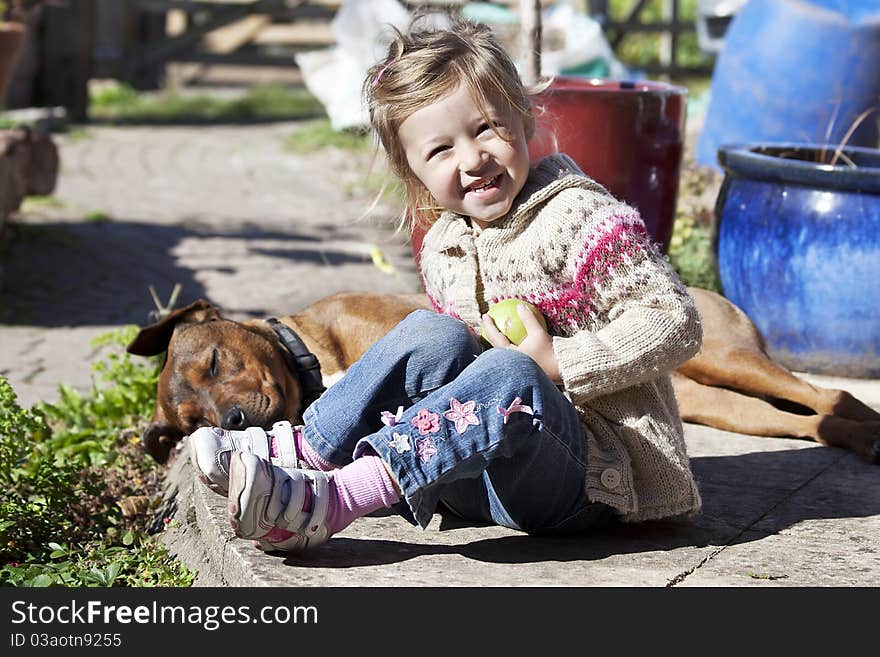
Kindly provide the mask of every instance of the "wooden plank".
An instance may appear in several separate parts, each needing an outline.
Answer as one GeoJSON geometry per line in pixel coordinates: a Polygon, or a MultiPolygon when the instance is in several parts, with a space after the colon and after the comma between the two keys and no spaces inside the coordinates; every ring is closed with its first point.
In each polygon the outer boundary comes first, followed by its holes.
{"type": "Polygon", "coordinates": [[[217,6],[228,6],[255,5],[261,1],[259,0],[152,0],[137,0],[137,4],[139,9],[147,11],[169,11],[177,9],[188,11],[196,11],[208,9],[217,6]]]}
{"type": "Polygon", "coordinates": [[[288,4],[283,0],[133,0],[139,10],[147,12],[165,12],[175,10],[181,10],[189,12],[206,11],[212,11],[219,8],[242,7],[248,7],[255,12],[267,12],[271,10],[282,10],[288,8],[288,4]]]}
{"type": "Polygon", "coordinates": [[[159,63],[174,58],[180,53],[198,43],[202,37],[218,28],[247,16],[249,11],[247,7],[225,7],[214,12],[212,18],[206,24],[198,26],[191,26],[181,35],[163,40],[149,46],[131,63],[134,70],[159,63]]]}
{"type": "Polygon", "coordinates": [[[266,67],[276,67],[292,69],[296,66],[292,56],[280,55],[272,55],[249,52],[245,51],[227,54],[219,54],[200,52],[184,51],[174,57],[173,61],[177,64],[181,63],[219,65],[266,67]]]}
{"type": "Polygon", "coordinates": [[[253,40],[263,28],[271,23],[271,17],[264,14],[252,14],[214,30],[203,37],[202,43],[206,50],[213,53],[224,54],[232,53],[253,40]]]}
{"type": "Polygon", "coordinates": [[[324,22],[301,21],[287,24],[272,24],[263,29],[253,40],[254,45],[260,46],[283,45],[323,46],[329,46],[335,44],[336,38],[329,23],[324,22]]]}

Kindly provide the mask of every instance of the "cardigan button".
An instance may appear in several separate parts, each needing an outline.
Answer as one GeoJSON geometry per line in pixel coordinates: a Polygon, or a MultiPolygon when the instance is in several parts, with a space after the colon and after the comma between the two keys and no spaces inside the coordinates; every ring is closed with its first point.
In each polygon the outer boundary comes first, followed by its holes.
{"type": "Polygon", "coordinates": [[[612,468],[608,468],[603,471],[600,476],[600,480],[603,486],[608,489],[615,489],[620,485],[621,479],[620,471],[612,468]]]}

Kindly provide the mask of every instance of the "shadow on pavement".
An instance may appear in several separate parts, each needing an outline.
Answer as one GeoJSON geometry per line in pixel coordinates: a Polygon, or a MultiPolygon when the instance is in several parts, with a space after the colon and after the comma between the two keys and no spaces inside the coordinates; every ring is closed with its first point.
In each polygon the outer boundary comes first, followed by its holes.
{"type": "MultiPolygon", "coordinates": [[[[300,557],[278,555],[279,565],[324,568],[342,568],[385,565],[404,562],[420,556],[450,554],[485,562],[513,564],[599,560],[614,555],[665,551],[683,547],[727,546],[758,540],[782,531],[804,520],[868,517],[880,514],[880,492],[875,484],[880,470],[837,448],[813,448],[694,458],[694,468],[702,480],[712,482],[702,485],[703,511],[690,520],[678,519],[640,523],[614,523],[589,535],[560,538],[549,538],[520,535],[489,538],[458,545],[448,545],[381,539],[336,537],[312,556],[300,557]]],[[[445,516],[440,530],[475,526],[445,516]]],[[[413,527],[413,538],[418,538],[421,530],[413,527]]]]}
{"type": "MultiPolygon", "coordinates": [[[[178,306],[200,298],[210,298],[196,275],[237,275],[246,261],[250,270],[255,260],[265,261],[266,278],[276,277],[280,285],[294,286],[297,281],[277,276],[278,267],[293,263],[332,266],[365,261],[366,255],[320,246],[326,239],[349,239],[344,230],[313,235],[266,230],[245,225],[234,230],[220,231],[207,226],[203,229],[150,223],[134,219],[112,219],[104,221],[67,221],[19,224],[10,222],[5,228],[0,245],[0,323],[49,327],[134,324],[142,325],[149,322],[148,314],[155,308],[148,286],[153,285],[161,301],[166,304],[176,283],[183,287],[178,306]],[[185,266],[188,259],[192,261],[192,267],[185,266]]],[[[253,307],[242,312],[257,316],[266,314],[266,308],[253,307]]]]}

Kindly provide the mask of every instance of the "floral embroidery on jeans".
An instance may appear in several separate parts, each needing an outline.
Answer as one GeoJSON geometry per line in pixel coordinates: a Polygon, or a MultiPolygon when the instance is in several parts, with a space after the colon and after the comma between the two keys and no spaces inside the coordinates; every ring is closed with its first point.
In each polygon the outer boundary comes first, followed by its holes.
{"type": "Polygon", "coordinates": [[[454,423],[457,433],[462,434],[471,425],[476,426],[480,424],[480,421],[477,417],[474,411],[476,404],[475,400],[462,403],[453,397],[450,401],[450,410],[444,412],[444,417],[454,423]]]}
{"type": "Polygon", "coordinates": [[[392,438],[388,440],[390,446],[395,449],[399,453],[403,453],[411,450],[410,437],[405,434],[401,434],[394,432],[392,438]]]}
{"type": "Polygon", "coordinates": [[[530,406],[521,404],[521,397],[515,397],[513,401],[506,409],[500,406],[497,407],[498,412],[503,416],[503,423],[506,424],[511,414],[517,412],[521,412],[534,416],[534,411],[530,406]]]}
{"type": "Polygon", "coordinates": [[[382,411],[380,417],[383,424],[387,426],[395,426],[400,422],[404,409],[402,405],[397,408],[396,414],[393,414],[389,411],[382,411]]]}
{"type": "Polygon", "coordinates": [[[428,463],[437,453],[437,448],[432,438],[428,437],[429,438],[417,439],[416,442],[416,453],[421,461],[424,463],[428,463]]]}
{"type": "Polygon", "coordinates": [[[426,409],[421,409],[415,417],[411,420],[411,424],[417,428],[418,428],[420,435],[425,435],[439,431],[439,415],[426,409]]]}

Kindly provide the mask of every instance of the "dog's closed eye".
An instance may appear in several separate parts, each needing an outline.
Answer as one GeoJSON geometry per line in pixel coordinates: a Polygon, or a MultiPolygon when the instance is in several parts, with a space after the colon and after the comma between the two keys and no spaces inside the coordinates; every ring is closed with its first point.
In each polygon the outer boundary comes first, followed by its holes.
{"type": "Polygon", "coordinates": [[[210,362],[209,373],[211,377],[216,377],[219,371],[219,367],[218,350],[214,349],[212,353],[211,364],[210,362]]]}

